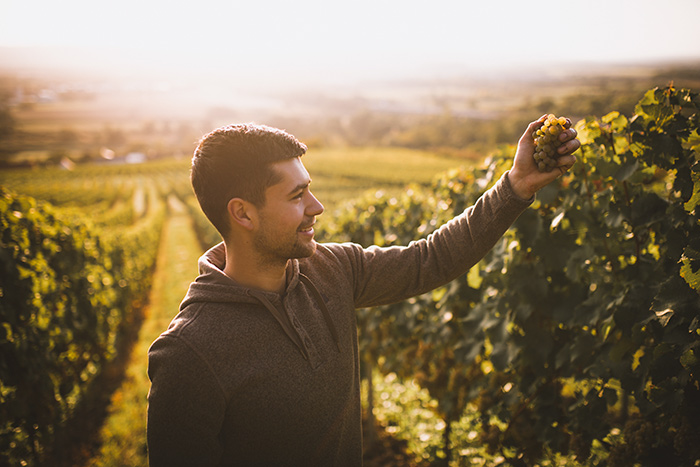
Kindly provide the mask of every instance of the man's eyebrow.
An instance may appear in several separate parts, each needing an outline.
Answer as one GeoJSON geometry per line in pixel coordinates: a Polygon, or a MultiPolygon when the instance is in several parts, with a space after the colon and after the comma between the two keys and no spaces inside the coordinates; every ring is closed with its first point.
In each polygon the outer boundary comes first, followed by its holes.
{"type": "Polygon", "coordinates": [[[299,191],[306,189],[310,184],[312,180],[311,179],[307,180],[309,181],[303,182],[295,186],[288,194],[289,197],[299,191]]]}

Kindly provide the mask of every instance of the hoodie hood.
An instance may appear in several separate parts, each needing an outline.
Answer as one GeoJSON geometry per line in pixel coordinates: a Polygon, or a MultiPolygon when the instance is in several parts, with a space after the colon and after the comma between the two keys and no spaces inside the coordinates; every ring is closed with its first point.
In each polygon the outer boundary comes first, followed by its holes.
{"type": "Polygon", "coordinates": [[[181,311],[190,305],[198,302],[217,303],[259,304],[265,307],[275,318],[289,338],[294,342],[304,357],[308,359],[308,355],[298,333],[293,329],[288,318],[281,309],[273,304],[283,301],[287,297],[296,293],[298,287],[306,287],[320,309],[339,350],[340,346],[336,330],[323,297],[308,277],[300,273],[298,260],[294,259],[290,260],[287,269],[287,281],[285,291],[283,295],[240,285],[225,274],[226,252],[223,241],[210,249],[201,256],[198,261],[199,275],[190,286],[186,295],[180,306],[181,311]]]}
{"type": "MultiPolygon", "coordinates": [[[[253,295],[262,295],[271,300],[280,299],[280,294],[252,288],[240,285],[230,278],[223,272],[226,261],[226,252],[224,243],[222,242],[206,251],[198,260],[199,275],[190,286],[186,295],[180,306],[180,310],[191,304],[198,302],[219,303],[259,303],[260,300],[253,295]]],[[[294,259],[289,261],[285,294],[291,293],[298,285],[300,281],[300,276],[298,260],[294,259]]]]}

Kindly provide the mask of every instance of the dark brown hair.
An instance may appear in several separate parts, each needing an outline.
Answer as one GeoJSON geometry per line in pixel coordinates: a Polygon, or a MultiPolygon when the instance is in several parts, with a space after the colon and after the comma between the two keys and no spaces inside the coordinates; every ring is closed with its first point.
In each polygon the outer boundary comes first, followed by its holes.
{"type": "Polygon", "coordinates": [[[229,200],[238,197],[259,206],[265,205],[265,189],[279,181],[278,175],[271,166],[272,163],[301,156],[306,153],[307,147],[293,136],[282,130],[263,125],[251,124],[238,124],[221,127],[211,132],[202,138],[194,152],[191,168],[191,181],[195,194],[202,209],[209,220],[224,238],[228,235],[230,227],[228,222],[227,207],[229,200]]]}

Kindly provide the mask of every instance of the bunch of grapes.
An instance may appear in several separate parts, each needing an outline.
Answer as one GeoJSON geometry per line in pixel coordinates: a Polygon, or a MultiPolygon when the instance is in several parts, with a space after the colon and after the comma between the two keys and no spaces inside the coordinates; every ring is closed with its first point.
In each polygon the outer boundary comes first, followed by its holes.
{"type": "Polygon", "coordinates": [[[607,460],[607,465],[610,467],[633,467],[634,463],[633,452],[629,446],[629,445],[623,443],[621,444],[614,444],[611,448],[607,460]]]}
{"type": "Polygon", "coordinates": [[[591,442],[586,440],[583,435],[579,433],[575,433],[570,436],[569,442],[569,449],[574,455],[577,461],[582,462],[586,460],[590,457],[591,449],[591,442]]]}
{"type": "Polygon", "coordinates": [[[690,420],[687,417],[683,416],[679,427],[677,427],[673,441],[673,445],[677,453],[687,458],[692,458],[697,459],[700,455],[700,433],[690,420]]]}
{"type": "Polygon", "coordinates": [[[623,430],[623,435],[626,443],[630,446],[632,450],[638,458],[646,457],[648,454],[655,440],[655,432],[653,424],[651,422],[640,417],[632,417],[627,421],[623,430]]]}
{"type": "Polygon", "coordinates": [[[534,158],[540,172],[550,171],[557,166],[557,159],[559,155],[557,150],[562,143],[559,138],[560,134],[570,125],[568,121],[565,117],[557,117],[553,114],[549,114],[540,128],[533,133],[535,147],[534,158]]]}

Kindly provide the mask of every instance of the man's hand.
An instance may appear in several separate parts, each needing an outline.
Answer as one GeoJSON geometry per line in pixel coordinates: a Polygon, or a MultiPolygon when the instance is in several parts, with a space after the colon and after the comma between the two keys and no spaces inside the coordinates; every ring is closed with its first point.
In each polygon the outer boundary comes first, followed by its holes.
{"type": "Polygon", "coordinates": [[[572,154],[581,146],[580,142],[576,139],[577,133],[575,129],[571,128],[571,121],[567,118],[566,130],[561,133],[559,137],[563,144],[557,149],[560,156],[557,160],[559,165],[551,171],[543,173],[539,171],[533,156],[535,145],[532,134],[543,125],[546,114],[530,124],[519,140],[517,149],[512,168],[509,173],[509,179],[514,192],[523,199],[529,199],[540,189],[566,173],[576,161],[576,157],[572,154]]]}

